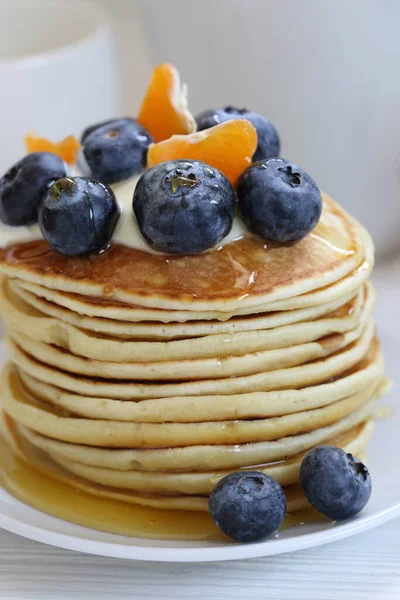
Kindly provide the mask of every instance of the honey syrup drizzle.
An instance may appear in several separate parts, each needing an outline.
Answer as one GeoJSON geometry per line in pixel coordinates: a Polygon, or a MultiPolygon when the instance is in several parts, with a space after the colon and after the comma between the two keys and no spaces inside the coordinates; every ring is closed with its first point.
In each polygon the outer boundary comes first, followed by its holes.
{"type": "MultiPolygon", "coordinates": [[[[95,496],[76,488],[29,465],[15,455],[6,443],[0,439],[0,482],[2,487],[19,500],[45,513],[71,523],[106,532],[125,536],[169,540],[213,540],[228,541],[227,537],[216,527],[208,513],[198,511],[162,510],[95,496]]],[[[323,518],[314,510],[302,510],[286,517],[281,529],[305,524],[323,518]]]]}
{"type": "Polygon", "coordinates": [[[2,487],[19,500],[50,515],[72,523],[99,530],[121,535],[148,538],[190,540],[223,539],[224,535],[220,533],[207,513],[172,510],[163,510],[146,507],[91,495],[38,470],[15,456],[6,443],[0,440],[0,480],[2,487]]]}

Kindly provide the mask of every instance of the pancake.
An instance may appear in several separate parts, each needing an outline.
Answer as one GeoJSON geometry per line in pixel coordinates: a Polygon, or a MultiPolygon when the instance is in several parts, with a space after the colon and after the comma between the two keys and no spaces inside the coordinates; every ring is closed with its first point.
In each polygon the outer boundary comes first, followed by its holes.
{"type": "MultiPolygon", "coordinates": [[[[249,307],[242,307],[230,312],[224,312],[212,310],[199,311],[192,308],[188,310],[171,310],[151,308],[125,304],[106,297],[90,297],[52,289],[21,279],[14,279],[16,287],[24,289],[59,306],[66,308],[78,314],[117,321],[138,323],[142,322],[171,323],[185,323],[199,320],[204,321],[218,321],[209,325],[215,327],[226,326],[225,322],[235,317],[276,312],[301,310],[314,307],[316,311],[322,311],[321,306],[331,303],[347,295],[354,295],[371,274],[373,265],[373,246],[366,247],[367,258],[362,261],[358,267],[343,278],[332,284],[294,297],[249,307]]],[[[285,318],[284,314],[278,316],[285,318]]],[[[2,268],[0,262],[0,274],[2,268]]],[[[201,326],[205,327],[204,322],[201,326]]]]}
{"type": "MultiPolygon", "coordinates": [[[[96,329],[92,331],[71,325],[69,320],[65,321],[61,310],[61,315],[55,316],[57,308],[50,317],[39,309],[40,300],[31,295],[27,297],[27,301],[21,297],[30,293],[20,289],[15,294],[8,282],[4,281],[0,288],[0,306],[3,317],[10,327],[29,334],[36,339],[68,349],[74,354],[100,360],[108,359],[117,362],[137,361],[144,362],[148,360],[155,361],[189,359],[202,357],[229,356],[241,355],[265,349],[280,348],[314,340],[332,333],[343,333],[354,329],[358,324],[364,304],[371,306],[375,298],[375,292],[369,282],[362,287],[354,298],[345,298],[345,304],[333,303],[333,310],[323,317],[307,318],[291,324],[273,325],[267,317],[247,317],[243,323],[237,323],[236,329],[229,332],[194,335],[189,323],[182,330],[178,338],[162,342],[157,340],[145,341],[136,338],[134,329],[131,337],[125,332],[125,339],[116,338],[96,329]],[[189,334],[188,338],[184,337],[183,330],[189,334]]],[[[147,324],[142,329],[153,330],[153,325],[147,324]]],[[[164,335],[169,336],[165,330],[164,335]]]]}
{"type": "MultiPolygon", "coordinates": [[[[63,459],[59,456],[50,454],[50,458],[66,470],[88,481],[105,486],[155,494],[209,495],[222,477],[228,475],[231,471],[196,473],[152,473],[140,471],[121,471],[99,467],[88,466],[84,464],[63,459]]],[[[276,479],[282,486],[286,486],[298,483],[301,461],[305,454],[304,453],[288,461],[283,461],[279,463],[265,466],[258,466],[257,470],[276,479]]]]}
{"type": "MultiPolygon", "coordinates": [[[[46,452],[52,460],[67,470],[87,480],[107,486],[159,494],[168,493],[194,495],[192,494],[208,495],[219,480],[228,475],[230,471],[215,471],[176,473],[160,472],[156,473],[143,471],[115,469],[101,465],[86,465],[84,452],[80,457],[83,461],[71,461],[60,453],[49,450],[42,437],[29,429],[19,426],[18,430],[23,437],[34,446],[46,452]]],[[[304,452],[290,459],[274,462],[270,464],[258,466],[257,470],[276,479],[283,487],[298,482],[301,462],[306,453],[304,452]]],[[[340,447],[351,445],[353,451],[358,452],[362,450],[367,438],[365,430],[360,426],[356,437],[354,428],[333,438],[336,445],[340,447]]]]}
{"type": "Polygon", "coordinates": [[[22,301],[6,288],[6,283],[0,289],[0,306],[4,321],[9,329],[24,333],[28,332],[31,338],[69,350],[73,354],[100,361],[109,360],[113,362],[141,362],[146,363],[199,358],[242,356],[251,352],[295,346],[303,342],[309,342],[337,333],[346,333],[358,327],[365,317],[371,313],[376,296],[371,285],[360,291],[356,299],[324,318],[309,322],[266,330],[261,330],[224,334],[219,334],[167,342],[146,342],[134,340],[120,340],[87,333],[53,318],[48,318],[22,301]]]}
{"type": "MultiPolygon", "coordinates": [[[[134,486],[151,484],[152,479],[156,485],[168,485],[169,489],[164,491],[171,491],[172,486],[185,485],[185,493],[209,493],[217,482],[229,473],[229,470],[218,470],[182,472],[164,471],[157,472],[132,469],[132,465],[127,464],[122,469],[120,462],[113,459],[114,450],[100,449],[98,458],[104,457],[104,461],[93,462],[95,455],[89,454],[89,461],[85,452],[85,448],[74,445],[70,445],[47,438],[23,426],[16,424],[19,433],[31,444],[49,455],[58,463],[66,465],[72,463],[87,467],[97,467],[111,473],[120,472],[132,480],[138,481],[134,486]],[[198,486],[195,490],[189,486],[198,486]]],[[[298,481],[300,464],[307,451],[305,451],[292,457],[262,465],[257,465],[257,469],[270,476],[275,478],[284,486],[298,481]]],[[[365,428],[365,422],[340,434],[331,439],[326,440],[326,444],[334,443],[340,447],[346,447],[351,443],[355,452],[360,452],[367,439],[367,432],[372,432],[372,427],[365,428]]],[[[239,470],[254,469],[253,465],[239,470]]],[[[160,494],[160,490],[156,491],[154,487],[153,492],[160,494]]]]}
{"type": "MultiPolygon", "coordinates": [[[[88,481],[75,475],[56,464],[45,453],[40,451],[33,446],[18,432],[14,422],[9,417],[5,416],[3,425],[6,437],[9,443],[20,458],[33,465],[40,470],[60,480],[68,483],[77,488],[100,497],[116,499],[130,503],[165,509],[208,511],[208,500],[206,496],[159,495],[147,493],[142,493],[130,490],[114,488],[88,481]]],[[[344,448],[348,451],[354,451],[353,442],[359,451],[363,449],[371,433],[372,423],[364,420],[357,426],[347,429],[352,430],[351,439],[344,448]]],[[[305,508],[308,504],[298,485],[294,484],[284,488],[287,499],[287,507],[289,513],[305,508]]],[[[335,446],[336,437],[326,439],[335,446]]]]}
{"type": "Polygon", "coordinates": [[[367,353],[374,336],[374,323],[369,320],[361,336],[349,347],[323,359],[303,365],[244,376],[219,379],[213,379],[194,381],[162,383],[142,383],[138,382],[110,380],[80,376],[45,364],[26,352],[9,337],[6,343],[12,360],[21,370],[42,381],[73,392],[87,396],[123,399],[145,399],[178,396],[226,395],[259,391],[269,391],[303,387],[320,383],[338,375],[357,364],[367,353]]]}
{"type": "Polygon", "coordinates": [[[2,397],[3,409],[17,421],[44,435],[63,441],[92,446],[126,448],[170,448],[194,445],[221,444],[238,444],[268,441],[325,427],[343,418],[356,411],[373,397],[377,389],[377,385],[365,389],[354,395],[321,408],[266,419],[225,421],[194,423],[129,423],[117,421],[107,421],[78,418],[60,411],[27,393],[14,370],[6,369],[2,378],[2,397]]]}
{"type": "Polygon", "coordinates": [[[255,306],[304,294],[339,281],[360,266],[371,243],[362,227],[331,199],[325,196],[321,219],[313,232],[295,244],[283,245],[264,241],[250,235],[216,250],[189,256],[163,256],[151,254],[116,244],[102,254],[94,257],[72,258],[53,252],[45,241],[17,244],[0,252],[0,272],[10,277],[26,280],[50,288],[85,296],[104,297],[139,306],[170,310],[216,310],[229,313],[239,308],[255,306]]]}
{"type": "Polygon", "coordinates": [[[245,376],[299,365],[331,355],[359,339],[366,325],[368,313],[364,314],[357,329],[341,334],[333,334],[308,343],[237,356],[218,356],[214,358],[200,358],[196,360],[186,360],[159,362],[154,362],[149,359],[145,362],[111,362],[104,360],[94,360],[72,354],[62,348],[58,348],[50,344],[40,342],[20,332],[9,328],[9,335],[23,350],[47,365],[57,367],[62,364],[63,370],[79,375],[119,380],[154,381],[190,381],[245,376]]]}
{"type": "Polygon", "coordinates": [[[111,420],[146,423],[160,423],[173,422],[177,423],[259,418],[279,416],[322,407],[357,393],[382,379],[384,375],[384,362],[376,342],[365,357],[352,369],[333,381],[305,388],[222,396],[199,396],[160,398],[135,402],[75,395],[49,384],[44,383],[22,371],[17,372],[26,390],[43,401],[71,414],[92,419],[111,420]]]}
{"type": "Polygon", "coordinates": [[[84,456],[86,464],[127,470],[131,469],[155,472],[159,471],[168,472],[204,471],[230,469],[264,464],[275,461],[283,460],[305,451],[357,426],[373,414],[374,404],[372,400],[350,415],[335,423],[311,432],[285,438],[278,440],[244,444],[224,445],[210,445],[155,449],[116,449],[93,447],[63,442],[43,435],[39,436],[41,443],[45,444],[46,450],[77,463],[84,456]]]}

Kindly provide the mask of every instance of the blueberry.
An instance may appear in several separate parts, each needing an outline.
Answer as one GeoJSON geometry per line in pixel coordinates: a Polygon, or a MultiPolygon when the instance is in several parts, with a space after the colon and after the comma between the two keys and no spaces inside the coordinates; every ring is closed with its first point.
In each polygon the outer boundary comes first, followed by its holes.
{"type": "Polygon", "coordinates": [[[26,225],[37,222],[39,206],[45,193],[54,181],[68,175],[68,170],[63,160],[54,154],[46,152],[37,152],[28,155],[14,165],[0,180],[0,219],[3,223],[14,226],[26,225]]]}
{"type": "Polygon", "coordinates": [[[243,471],[232,473],[220,480],[210,495],[209,504],[209,509],[211,516],[218,527],[227,535],[241,542],[255,542],[263,539],[277,530],[283,521],[286,513],[286,498],[282,488],[276,480],[260,472],[254,471],[243,471]]]}
{"type": "Polygon", "coordinates": [[[111,238],[120,215],[119,207],[113,192],[107,185],[95,180],[85,177],[65,177],[54,183],[44,197],[39,210],[39,224],[42,234],[53,249],[62,254],[70,256],[77,256],[101,250],[107,246],[111,238]]]}
{"type": "Polygon", "coordinates": [[[145,172],[138,181],[133,198],[133,208],[141,233],[151,247],[162,252],[177,254],[190,254],[204,251],[214,246],[230,232],[232,226],[235,206],[235,194],[229,181],[220,171],[204,163],[192,160],[171,160],[157,165],[145,172]]]}
{"type": "Polygon", "coordinates": [[[251,122],[257,131],[258,139],[258,145],[255,153],[253,157],[253,161],[279,156],[280,148],[280,141],[278,133],[272,122],[268,119],[257,113],[243,109],[228,106],[224,108],[207,110],[196,117],[197,126],[199,131],[212,127],[220,123],[234,119],[246,119],[251,122]]]}
{"type": "Polygon", "coordinates": [[[81,135],[81,144],[83,144],[89,134],[101,127],[108,125],[112,123],[125,122],[131,122],[135,123],[135,119],[128,117],[124,117],[126,118],[122,118],[116,119],[117,118],[108,119],[104,121],[97,123],[87,127],[83,132],[81,135]]]}
{"type": "Polygon", "coordinates": [[[322,210],[322,199],[321,194],[314,180],[305,172],[294,164],[279,158],[274,158],[255,163],[246,169],[239,179],[237,190],[239,210],[243,219],[250,230],[266,239],[282,242],[296,241],[306,236],[317,224],[320,218],[322,210]]]}
{"type": "Polygon", "coordinates": [[[357,515],[365,506],[370,498],[371,490],[371,478],[368,470],[363,463],[341,449],[333,446],[320,446],[311,450],[302,461],[300,473],[300,484],[305,495],[311,504],[321,513],[333,520],[343,520],[357,515]]]}
{"type": "Polygon", "coordinates": [[[93,177],[107,183],[113,183],[125,179],[141,172],[145,166],[148,148],[153,139],[147,130],[132,119],[126,118],[106,122],[89,128],[83,133],[83,154],[93,177]]]}

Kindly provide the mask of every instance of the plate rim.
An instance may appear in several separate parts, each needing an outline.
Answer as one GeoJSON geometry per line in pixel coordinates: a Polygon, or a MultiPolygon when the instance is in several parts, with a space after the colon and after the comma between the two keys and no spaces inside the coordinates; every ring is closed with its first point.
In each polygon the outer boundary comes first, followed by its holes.
{"type": "MultiPolygon", "coordinates": [[[[294,537],[271,540],[248,544],[236,544],[211,547],[196,547],[192,546],[178,547],[164,547],[131,545],[115,542],[94,540],[51,530],[25,523],[15,518],[3,514],[0,507],[1,524],[0,528],[25,538],[63,549],[111,558],[119,558],[127,560],[163,562],[183,562],[187,563],[200,562],[217,562],[250,559],[282,554],[315,547],[346,538],[369,530],[400,516],[400,501],[386,509],[365,517],[361,516],[319,531],[294,537]]],[[[64,521],[51,517],[64,523],[64,521]]],[[[12,500],[18,501],[11,496],[12,500]]]]}

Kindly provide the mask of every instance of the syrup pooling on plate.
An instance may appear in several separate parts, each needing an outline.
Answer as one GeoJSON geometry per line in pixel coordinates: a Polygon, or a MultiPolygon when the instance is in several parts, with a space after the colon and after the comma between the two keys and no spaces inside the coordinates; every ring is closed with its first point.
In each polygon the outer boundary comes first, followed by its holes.
{"type": "MultiPolygon", "coordinates": [[[[75,524],[123,536],[170,540],[202,540],[227,541],[226,536],[216,527],[208,513],[204,512],[172,510],[162,510],[94,496],[53,477],[26,463],[15,455],[4,441],[0,440],[0,483],[8,492],[23,502],[50,515],[75,524]]],[[[287,516],[281,529],[304,524],[323,518],[316,512],[311,509],[296,512],[287,516]]]]}
{"type": "Polygon", "coordinates": [[[120,535],[160,539],[193,540],[226,539],[218,530],[207,513],[186,511],[163,510],[140,506],[109,499],[96,497],[39,471],[16,457],[4,442],[0,442],[0,483],[7,491],[23,502],[46,513],[72,523],[120,535]]]}

